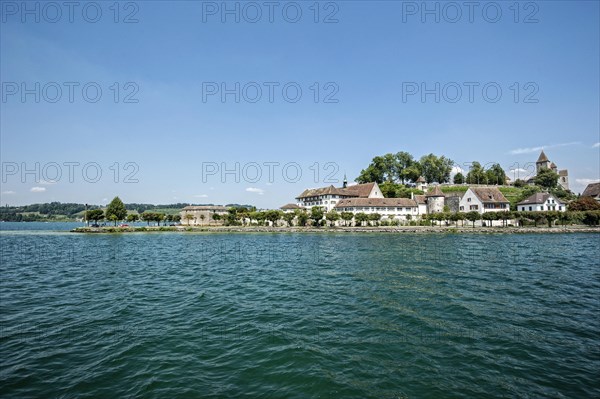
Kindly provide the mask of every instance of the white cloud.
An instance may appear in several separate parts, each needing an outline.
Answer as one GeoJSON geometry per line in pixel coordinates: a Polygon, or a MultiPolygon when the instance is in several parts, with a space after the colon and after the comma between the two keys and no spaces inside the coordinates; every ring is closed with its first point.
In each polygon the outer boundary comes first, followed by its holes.
{"type": "Polygon", "coordinates": [[[32,192],[38,193],[39,192],[45,192],[46,190],[46,188],[44,187],[39,187],[35,186],[37,187],[33,187],[29,190],[32,192]]]}
{"type": "Polygon", "coordinates": [[[245,189],[245,191],[253,193],[258,193],[256,194],[262,195],[264,194],[264,190],[259,188],[249,187],[245,189]]]}
{"type": "Polygon", "coordinates": [[[600,180],[598,179],[591,179],[582,178],[578,179],[575,179],[576,182],[583,185],[586,185],[594,183],[600,182],[600,180]]]}
{"type": "Polygon", "coordinates": [[[7,191],[2,192],[2,194],[7,195],[11,195],[16,194],[16,192],[11,190],[7,191]]]}
{"type": "Polygon", "coordinates": [[[460,166],[456,165],[452,167],[451,171],[451,175],[455,175],[459,173],[464,174],[464,171],[460,166]]]}
{"type": "Polygon", "coordinates": [[[206,198],[209,196],[205,194],[197,194],[199,195],[195,195],[192,197],[199,198],[206,198]]]}
{"type": "Polygon", "coordinates": [[[509,151],[509,153],[514,155],[523,154],[533,153],[538,152],[545,149],[560,147],[569,146],[573,145],[580,144],[579,142],[572,142],[568,143],[563,143],[551,145],[547,145],[536,147],[519,148],[509,151]]]}
{"type": "Polygon", "coordinates": [[[600,146],[600,142],[598,142],[594,144],[593,143],[592,148],[599,148],[600,146]]]}

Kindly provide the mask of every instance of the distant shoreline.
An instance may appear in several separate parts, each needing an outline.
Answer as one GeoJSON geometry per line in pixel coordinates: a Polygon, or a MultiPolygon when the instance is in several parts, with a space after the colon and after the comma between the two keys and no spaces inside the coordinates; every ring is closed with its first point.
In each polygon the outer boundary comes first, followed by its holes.
{"type": "Polygon", "coordinates": [[[467,234],[471,233],[484,234],[516,234],[539,233],[600,233],[600,227],[579,226],[529,227],[480,227],[432,226],[373,227],[269,227],[251,226],[247,227],[237,226],[204,226],[200,227],[176,226],[128,227],[107,227],[98,228],[88,227],[75,228],[70,232],[92,234],[104,234],[150,232],[172,232],[195,233],[386,233],[390,234],[397,233],[432,234],[467,234]]]}

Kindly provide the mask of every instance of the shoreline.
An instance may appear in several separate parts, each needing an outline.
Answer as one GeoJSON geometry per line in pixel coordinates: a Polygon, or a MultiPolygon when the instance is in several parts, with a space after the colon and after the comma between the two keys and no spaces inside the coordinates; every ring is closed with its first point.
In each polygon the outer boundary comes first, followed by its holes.
{"type": "Polygon", "coordinates": [[[79,227],[69,231],[76,233],[93,234],[111,234],[149,232],[172,232],[195,233],[375,233],[398,234],[407,233],[422,234],[525,234],[538,233],[542,234],[571,233],[600,233],[600,226],[578,226],[530,227],[485,227],[427,226],[378,227],[277,227],[255,226],[244,227],[240,226],[160,226],[152,226],[150,227],[79,227]]]}

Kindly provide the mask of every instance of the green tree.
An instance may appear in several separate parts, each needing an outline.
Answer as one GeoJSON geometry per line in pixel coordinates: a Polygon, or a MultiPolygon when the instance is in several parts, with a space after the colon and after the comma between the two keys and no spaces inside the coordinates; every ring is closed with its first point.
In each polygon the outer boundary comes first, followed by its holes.
{"type": "Polygon", "coordinates": [[[281,219],[282,217],[283,212],[279,210],[268,210],[265,215],[266,219],[267,220],[271,222],[273,227],[277,227],[277,221],[281,219]]]}
{"type": "Polygon", "coordinates": [[[126,210],[125,206],[117,195],[109,204],[106,210],[106,218],[114,222],[115,227],[117,222],[126,218],[127,214],[127,210],[126,210]]]}
{"type": "Polygon", "coordinates": [[[104,218],[104,213],[105,212],[100,209],[91,209],[93,210],[88,210],[86,213],[86,220],[88,220],[88,225],[90,220],[91,220],[96,223],[104,218]]]}
{"type": "Polygon", "coordinates": [[[326,218],[330,224],[330,226],[333,226],[340,218],[340,214],[335,210],[330,210],[325,216],[326,218]]]}
{"type": "Polygon", "coordinates": [[[135,213],[132,213],[127,215],[127,221],[130,222],[135,222],[139,220],[139,214],[135,213]]]}
{"type": "Polygon", "coordinates": [[[431,183],[435,182],[442,183],[450,182],[450,175],[454,162],[444,156],[439,157],[433,154],[429,154],[422,157],[419,162],[422,174],[427,182],[431,183]]]}
{"type": "Polygon", "coordinates": [[[298,225],[301,226],[306,226],[306,224],[309,218],[308,214],[305,209],[297,209],[296,211],[295,209],[295,214],[298,220],[298,225]]]}
{"type": "Polygon", "coordinates": [[[368,215],[369,224],[370,223],[372,222],[374,226],[377,226],[379,221],[381,220],[381,215],[378,213],[372,213],[368,215]]]}
{"type": "Polygon", "coordinates": [[[344,225],[347,226],[350,221],[354,218],[354,214],[351,212],[341,212],[341,219],[344,220],[344,225]]]}
{"type": "Polygon", "coordinates": [[[488,180],[487,175],[480,163],[475,161],[472,164],[466,178],[466,184],[487,184],[488,180]]]}
{"type": "Polygon", "coordinates": [[[534,183],[539,186],[550,189],[555,188],[557,185],[559,177],[557,173],[550,169],[546,168],[542,168],[537,174],[537,175],[534,179],[534,183]]]}
{"type": "Polygon", "coordinates": [[[548,227],[551,228],[554,221],[558,220],[559,217],[562,212],[556,211],[546,211],[545,214],[545,218],[548,223],[548,227]]]}
{"type": "Polygon", "coordinates": [[[190,221],[194,219],[194,216],[190,213],[186,213],[185,216],[185,218],[188,224],[188,226],[190,225],[190,221]]]}
{"type": "Polygon", "coordinates": [[[499,185],[504,185],[506,182],[506,176],[505,172],[499,164],[495,163],[486,171],[486,175],[488,184],[499,185]]]}
{"type": "Polygon", "coordinates": [[[459,172],[454,176],[453,183],[456,184],[464,184],[465,180],[465,178],[463,174],[459,172]]]}
{"type": "Polygon", "coordinates": [[[149,226],[150,222],[155,220],[156,215],[152,212],[145,212],[141,214],[141,220],[146,221],[148,226],[149,226]]]}
{"type": "Polygon", "coordinates": [[[294,220],[296,216],[295,213],[289,212],[287,212],[283,214],[283,218],[287,223],[289,227],[293,226],[293,220],[294,220]]]}
{"type": "Polygon", "coordinates": [[[473,223],[473,229],[475,226],[475,221],[479,220],[480,218],[480,214],[476,211],[470,211],[465,214],[465,219],[473,223]]]}
{"type": "Polygon", "coordinates": [[[324,216],[324,212],[322,208],[322,207],[317,206],[313,206],[311,209],[311,213],[310,218],[314,221],[314,225],[318,227],[320,225],[320,221],[322,220],[324,216]]]}
{"type": "Polygon", "coordinates": [[[200,214],[199,219],[200,217],[201,223],[202,226],[205,219],[206,218],[204,214],[200,214]]]}
{"type": "Polygon", "coordinates": [[[363,223],[367,221],[368,221],[369,217],[368,215],[362,212],[360,212],[355,214],[356,225],[359,226],[363,226],[363,223]]]}
{"type": "MultiPolygon", "coordinates": [[[[412,155],[407,152],[402,151],[395,154],[395,171],[397,180],[403,184],[414,179],[414,169],[415,161],[412,155]]],[[[419,178],[417,176],[415,179],[419,178]]]]}
{"type": "Polygon", "coordinates": [[[526,186],[526,182],[525,181],[521,179],[517,179],[513,184],[514,187],[520,188],[526,186]]]}
{"type": "Polygon", "coordinates": [[[216,222],[220,221],[222,218],[223,217],[219,214],[215,212],[211,214],[210,215],[211,219],[216,222]]]}

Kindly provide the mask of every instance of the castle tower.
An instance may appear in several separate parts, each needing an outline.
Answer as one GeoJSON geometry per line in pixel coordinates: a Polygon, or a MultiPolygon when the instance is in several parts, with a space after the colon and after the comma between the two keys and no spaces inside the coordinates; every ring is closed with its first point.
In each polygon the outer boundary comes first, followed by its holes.
{"type": "Polygon", "coordinates": [[[346,174],[344,174],[343,187],[343,188],[347,188],[347,179],[346,174]]]}
{"type": "Polygon", "coordinates": [[[425,191],[427,190],[427,183],[423,176],[420,176],[416,181],[416,187],[418,190],[425,191]]]}
{"type": "Polygon", "coordinates": [[[546,168],[548,169],[551,168],[551,163],[547,157],[543,150],[542,150],[540,155],[537,161],[536,162],[536,172],[539,173],[541,169],[546,168]]]}
{"type": "Polygon", "coordinates": [[[427,212],[429,214],[435,213],[439,213],[443,212],[445,200],[445,196],[437,184],[433,190],[426,194],[427,212]]]}

